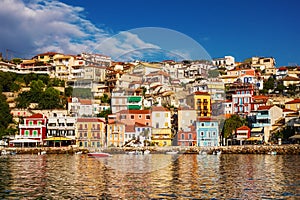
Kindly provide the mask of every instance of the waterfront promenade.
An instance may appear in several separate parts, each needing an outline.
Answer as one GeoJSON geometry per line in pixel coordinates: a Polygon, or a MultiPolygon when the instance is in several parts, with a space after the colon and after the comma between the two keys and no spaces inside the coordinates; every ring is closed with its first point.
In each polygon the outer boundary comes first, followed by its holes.
{"type": "Polygon", "coordinates": [[[17,154],[41,154],[41,152],[45,152],[47,154],[74,154],[77,152],[81,152],[84,154],[91,152],[101,151],[113,154],[123,154],[130,151],[139,151],[150,150],[151,154],[163,154],[169,151],[178,151],[179,154],[198,154],[202,152],[209,154],[213,154],[213,152],[221,151],[223,155],[224,154],[270,154],[271,152],[275,152],[280,155],[285,154],[300,155],[300,144],[292,144],[288,145],[252,145],[230,146],[204,147],[183,147],[179,146],[161,147],[152,146],[142,147],[120,147],[98,148],[90,148],[68,147],[44,147],[22,148],[11,148],[13,147],[1,148],[9,152],[13,152],[17,154]]]}

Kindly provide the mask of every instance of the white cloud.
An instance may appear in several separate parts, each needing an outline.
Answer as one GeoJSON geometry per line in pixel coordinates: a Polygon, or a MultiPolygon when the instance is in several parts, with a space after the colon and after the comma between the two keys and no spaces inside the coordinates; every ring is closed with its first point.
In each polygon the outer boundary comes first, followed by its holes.
{"type": "MultiPolygon", "coordinates": [[[[43,1],[38,0],[26,2],[19,0],[2,0],[0,10],[1,27],[0,28],[0,51],[4,52],[7,48],[20,53],[16,56],[28,57],[38,53],[50,51],[54,51],[72,54],[77,54],[83,52],[90,52],[97,51],[114,57],[118,57],[136,49],[151,48],[159,48],[156,46],[142,41],[137,35],[130,33],[122,32],[115,37],[110,38],[111,34],[95,26],[91,21],[87,20],[83,14],[84,8],[68,5],[62,2],[49,0],[43,1]]],[[[135,54],[139,54],[137,51],[135,54]]]]}

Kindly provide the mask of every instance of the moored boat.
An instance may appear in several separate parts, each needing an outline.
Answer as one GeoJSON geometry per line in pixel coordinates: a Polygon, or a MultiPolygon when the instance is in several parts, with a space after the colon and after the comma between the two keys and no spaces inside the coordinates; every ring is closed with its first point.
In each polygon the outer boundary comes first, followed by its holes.
{"type": "Polygon", "coordinates": [[[86,154],[91,157],[108,157],[113,156],[111,154],[102,152],[95,152],[91,153],[86,154]]]}
{"type": "Polygon", "coordinates": [[[178,151],[167,151],[166,154],[171,155],[179,154],[178,153],[178,151]]]}

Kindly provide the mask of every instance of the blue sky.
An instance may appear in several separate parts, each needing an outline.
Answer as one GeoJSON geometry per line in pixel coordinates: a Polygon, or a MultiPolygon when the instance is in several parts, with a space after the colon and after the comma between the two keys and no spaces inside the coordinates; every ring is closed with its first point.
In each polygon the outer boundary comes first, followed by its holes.
{"type": "MultiPolygon", "coordinates": [[[[65,14],[55,19],[60,23],[55,23],[55,27],[60,30],[59,25],[66,22],[62,32],[53,31],[53,23],[46,23],[52,27],[43,33],[43,38],[49,32],[48,41],[54,38],[61,38],[50,45],[43,39],[36,41],[30,38],[30,31],[21,36],[27,42],[26,46],[18,47],[18,42],[14,41],[12,45],[0,41],[0,48],[2,52],[6,48],[28,53],[37,51],[58,50],[70,53],[83,48],[81,40],[86,40],[85,45],[95,43],[100,38],[105,38],[126,30],[144,27],[161,27],[177,31],[190,37],[202,45],[212,58],[221,57],[232,54],[238,62],[252,56],[273,56],[276,60],[278,66],[293,64],[300,64],[300,53],[299,49],[300,43],[300,23],[299,16],[300,1],[266,0],[243,1],[227,0],[198,1],[194,0],[187,1],[165,0],[138,1],[134,0],[125,1],[117,0],[104,1],[84,0],[62,0],[60,4],[50,1],[43,3],[35,1],[29,1],[13,0],[25,8],[29,8],[33,11],[42,9],[45,14],[48,6],[53,10],[57,9],[57,15],[54,11],[52,15],[60,16],[59,10],[63,11],[67,7],[70,15],[65,14]],[[75,41],[75,45],[66,44],[75,41]],[[85,34],[86,29],[91,30],[85,34]],[[68,37],[74,38],[68,41],[68,37]],[[82,29],[82,24],[86,25],[82,29]]],[[[5,16],[8,20],[16,18],[13,14],[4,15],[4,11],[0,9],[0,18],[5,16]]],[[[13,41],[12,36],[7,34],[7,41],[13,41]]],[[[141,45],[151,46],[152,42],[146,42],[141,45]]],[[[6,36],[4,31],[0,31],[0,36],[6,36]]],[[[35,32],[35,38],[42,37],[35,32]]],[[[23,17],[17,18],[21,21],[27,18],[23,17]]],[[[28,19],[28,24],[32,23],[32,19],[28,19]]],[[[8,4],[9,0],[1,0],[8,4]]],[[[9,24],[8,29],[14,30],[9,24]]],[[[35,24],[42,24],[40,21],[35,24]]],[[[50,13],[45,16],[50,16],[50,13]]]]}

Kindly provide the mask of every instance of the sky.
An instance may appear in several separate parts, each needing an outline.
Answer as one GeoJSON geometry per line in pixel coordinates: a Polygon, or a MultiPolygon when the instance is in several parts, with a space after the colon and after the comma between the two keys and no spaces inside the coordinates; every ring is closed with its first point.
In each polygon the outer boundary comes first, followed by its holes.
{"type": "Polygon", "coordinates": [[[144,58],[141,54],[148,56],[150,62],[154,52],[158,54],[163,53],[169,56],[176,54],[177,58],[188,59],[216,58],[231,55],[235,57],[237,61],[242,61],[249,57],[256,56],[274,57],[276,61],[276,66],[300,65],[300,18],[298,13],[300,6],[300,0],[251,0],[246,1],[240,0],[190,0],[186,1],[180,0],[138,0],[112,0],[108,1],[88,0],[63,0],[59,1],[21,0],[0,0],[1,5],[0,10],[0,50],[6,58],[16,57],[29,58],[39,53],[53,51],[71,54],[78,54],[82,52],[93,52],[108,55],[115,59],[125,59],[144,58]]]}

